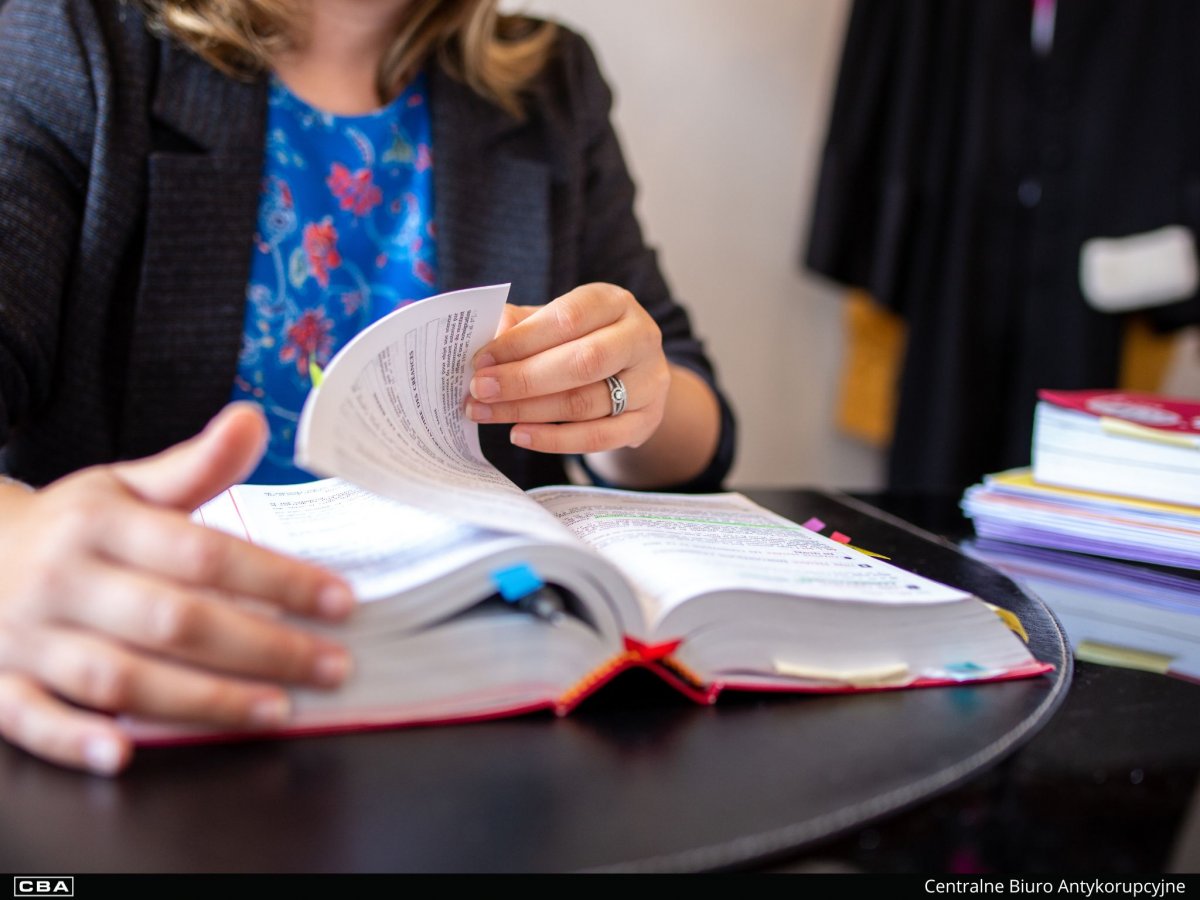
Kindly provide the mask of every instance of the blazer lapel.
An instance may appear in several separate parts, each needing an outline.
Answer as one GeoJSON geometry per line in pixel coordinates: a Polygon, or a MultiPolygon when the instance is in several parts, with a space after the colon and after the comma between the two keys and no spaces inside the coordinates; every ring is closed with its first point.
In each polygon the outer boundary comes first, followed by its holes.
{"type": "Polygon", "coordinates": [[[251,241],[256,225],[265,136],[266,84],[262,78],[249,82],[231,80],[173,42],[163,41],[153,99],[143,258],[131,342],[126,406],[123,412],[120,450],[124,457],[142,456],[196,433],[230,398],[241,341],[246,288],[251,262],[251,241]]]}
{"type": "Polygon", "coordinates": [[[548,142],[539,138],[539,122],[519,122],[434,65],[429,73],[433,120],[435,215],[438,238],[439,289],[450,290],[486,284],[511,282],[510,302],[525,305],[549,302],[551,163],[544,155],[548,142]]]}

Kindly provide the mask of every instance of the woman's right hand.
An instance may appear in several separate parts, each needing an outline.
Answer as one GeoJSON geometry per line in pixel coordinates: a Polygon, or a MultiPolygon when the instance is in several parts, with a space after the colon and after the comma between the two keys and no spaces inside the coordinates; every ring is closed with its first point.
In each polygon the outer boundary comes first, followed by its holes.
{"type": "Polygon", "coordinates": [[[283,725],[290,713],[284,683],[333,686],[344,680],[351,663],[345,649],[279,621],[276,611],[334,620],[344,618],[355,606],[347,583],[321,568],[271,552],[190,521],[190,511],[251,472],[266,444],[266,425],[256,406],[233,403],[198,436],[151,458],[81,470],[33,493],[11,485],[0,489],[0,736],[34,754],[64,765],[111,775],[128,765],[133,747],[115,715],[193,722],[238,729],[283,725]]]}

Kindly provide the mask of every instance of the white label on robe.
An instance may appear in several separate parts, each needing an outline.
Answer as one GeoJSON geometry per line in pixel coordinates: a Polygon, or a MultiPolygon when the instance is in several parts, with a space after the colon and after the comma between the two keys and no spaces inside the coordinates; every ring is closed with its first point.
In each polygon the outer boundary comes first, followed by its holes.
{"type": "Polygon", "coordinates": [[[1089,304],[1101,312],[1118,313],[1163,305],[1192,297],[1200,284],[1200,272],[1193,234],[1187,227],[1175,225],[1121,238],[1094,238],[1083,243],[1080,261],[1080,281],[1083,294],[1089,304]]]}

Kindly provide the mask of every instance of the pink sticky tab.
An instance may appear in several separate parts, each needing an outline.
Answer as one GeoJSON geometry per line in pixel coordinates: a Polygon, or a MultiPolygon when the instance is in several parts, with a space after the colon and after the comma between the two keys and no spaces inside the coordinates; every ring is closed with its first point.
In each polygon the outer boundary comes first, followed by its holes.
{"type": "Polygon", "coordinates": [[[825,527],[825,523],[818,518],[813,517],[803,523],[803,528],[817,532],[821,531],[825,527]]]}
{"type": "Polygon", "coordinates": [[[834,541],[844,544],[849,544],[851,540],[848,536],[835,530],[829,537],[834,541]]]}

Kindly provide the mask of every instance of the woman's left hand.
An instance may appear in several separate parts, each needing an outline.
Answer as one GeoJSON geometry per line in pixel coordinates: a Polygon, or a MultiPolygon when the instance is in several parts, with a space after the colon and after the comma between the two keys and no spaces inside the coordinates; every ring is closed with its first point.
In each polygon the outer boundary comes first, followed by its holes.
{"type": "Polygon", "coordinates": [[[663,419],[671,377],[658,325],[629,292],[612,284],[597,283],[581,286],[541,307],[507,306],[498,336],[477,353],[466,414],[479,423],[515,423],[509,439],[518,446],[551,453],[594,453],[641,445],[653,435],[663,419]],[[626,403],[624,411],[613,417],[612,391],[605,380],[614,375],[625,385],[626,403]]]}

